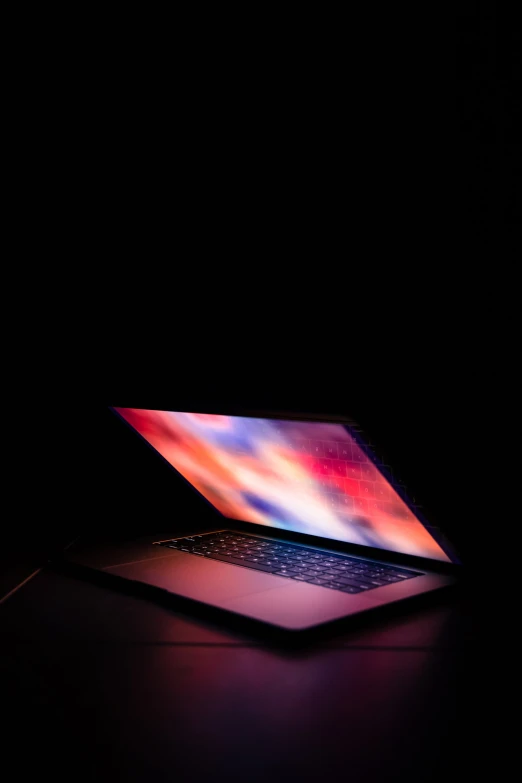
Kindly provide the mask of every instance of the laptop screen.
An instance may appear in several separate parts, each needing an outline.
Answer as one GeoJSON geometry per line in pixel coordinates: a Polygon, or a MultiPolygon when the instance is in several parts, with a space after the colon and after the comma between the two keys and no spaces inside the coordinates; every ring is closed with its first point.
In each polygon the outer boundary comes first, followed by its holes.
{"type": "Polygon", "coordinates": [[[228,518],[321,537],[449,562],[449,557],[366,453],[346,425],[319,421],[300,421],[114,407],[115,411],[155,449],[217,509],[228,518]]]}

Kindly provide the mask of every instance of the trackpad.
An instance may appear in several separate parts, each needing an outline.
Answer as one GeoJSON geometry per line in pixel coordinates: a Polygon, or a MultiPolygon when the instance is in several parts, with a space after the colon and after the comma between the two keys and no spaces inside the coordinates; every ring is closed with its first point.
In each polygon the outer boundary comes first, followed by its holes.
{"type": "Polygon", "coordinates": [[[239,598],[229,598],[224,601],[224,607],[231,611],[287,629],[301,630],[366,610],[372,606],[365,594],[351,595],[287,579],[286,584],[271,592],[260,592],[256,594],[239,598]]]}
{"type": "Polygon", "coordinates": [[[288,583],[286,578],[272,575],[209,559],[171,550],[169,554],[163,557],[108,567],[103,570],[122,577],[161,588],[176,594],[223,608],[225,599],[238,598],[259,592],[276,589],[288,583]]]}

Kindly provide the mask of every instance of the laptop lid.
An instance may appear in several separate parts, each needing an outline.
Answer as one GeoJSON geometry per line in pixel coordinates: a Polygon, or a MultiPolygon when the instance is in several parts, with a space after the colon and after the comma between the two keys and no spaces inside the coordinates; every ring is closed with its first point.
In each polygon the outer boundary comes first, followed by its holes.
{"type": "Polygon", "coordinates": [[[438,529],[431,525],[412,504],[371,452],[356,424],[346,419],[325,417],[299,417],[259,414],[239,415],[204,413],[121,407],[111,407],[113,411],[135,431],[226,519],[334,542],[365,547],[371,550],[416,557],[442,564],[460,563],[457,553],[438,529]]]}

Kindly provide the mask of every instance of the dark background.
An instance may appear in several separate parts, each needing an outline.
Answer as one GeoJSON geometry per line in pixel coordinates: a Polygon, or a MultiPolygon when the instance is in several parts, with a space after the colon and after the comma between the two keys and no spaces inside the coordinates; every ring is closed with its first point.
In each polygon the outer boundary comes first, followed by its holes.
{"type": "MultiPolygon", "coordinates": [[[[497,16],[485,3],[462,2],[446,12],[394,10],[371,24],[351,18],[344,48],[332,44],[326,61],[313,46],[296,61],[300,76],[284,82],[274,63],[250,79],[235,60],[221,83],[212,68],[175,82],[190,107],[175,124],[157,110],[167,104],[158,81],[133,81],[125,101],[125,85],[103,105],[103,138],[93,181],[86,179],[88,222],[70,238],[71,259],[87,249],[98,271],[82,305],[83,284],[65,292],[65,298],[78,304],[85,350],[72,373],[77,353],[68,319],[59,320],[59,341],[65,343],[59,376],[31,366],[25,387],[29,405],[40,404],[24,444],[36,441],[41,459],[19,458],[22,502],[45,501],[45,524],[37,507],[8,532],[17,548],[41,550],[50,541],[59,545],[87,526],[109,532],[130,524],[137,530],[171,511],[175,478],[138,447],[107,413],[107,404],[203,408],[255,407],[347,415],[356,418],[432,521],[439,524],[469,557],[480,530],[483,460],[496,456],[507,373],[509,323],[503,333],[497,324],[510,312],[499,279],[510,289],[510,278],[501,274],[505,238],[517,218],[517,135],[513,117],[513,85],[517,71],[515,40],[497,47],[497,16]],[[318,75],[317,57],[326,75],[318,75]]],[[[174,504],[192,503],[182,487],[174,504]]],[[[55,340],[42,344],[43,361],[55,340]]]]}
{"type": "MultiPolygon", "coordinates": [[[[283,44],[302,42],[303,54],[289,59],[290,77],[283,82],[266,37],[259,53],[257,78],[233,55],[228,74],[212,65],[192,81],[197,55],[167,68],[151,60],[152,78],[144,78],[141,60],[133,76],[131,59],[122,58],[120,76],[96,95],[96,111],[80,118],[89,139],[71,155],[70,178],[87,196],[66,226],[59,216],[73,282],[60,275],[60,295],[79,313],[58,318],[57,336],[44,337],[36,363],[22,350],[25,396],[12,398],[18,449],[10,460],[16,478],[8,490],[14,501],[0,556],[5,592],[20,582],[53,551],[84,531],[106,538],[142,534],[185,516],[206,523],[207,506],[108,412],[108,404],[220,410],[234,406],[348,415],[355,418],[425,512],[459,546],[465,562],[475,564],[482,540],[503,521],[485,511],[485,491],[510,491],[501,439],[512,430],[502,422],[507,395],[507,368],[515,356],[506,346],[510,328],[497,328],[510,309],[503,294],[513,283],[501,270],[506,235],[518,219],[518,134],[512,117],[516,40],[497,46],[497,13],[478,2],[461,2],[448,9],[372,9],[364,26],[352,18],[339,31],[343,43],[282,31],[283,44]],[[56,374],[47,359],[57,342],[64,347],[56,374]],[[78,274],[78,259],[87,255],[87,263],[78,274]]],[[[436,692],[450,694],[450,732],[447,709],[433,720],[440,725],[437,774],[453,759],[468,772],[484,754],[465,753],[472,703],[461,683],[477,671],[481,701],[491,661],[478,670],[479,644],[463,653],[446,692],[434,678],[436,692]],[[452,710],[456,692],[466,709],[452,710]]],[[[14,692],[22,727],[26,725],[32,678],[14,692]]],[[[88,657],[71,659],[71,681],[97,668],[88,657]]],[[[50,748],[39,710],[32,719],[35,735],[50,748]]],[[[46,318],[31,328],[31,342],[37,342],[53,305],[46,300],[46,318]]],[[[394,715],[385,718],[409,739],[408,724],[394,715]]],[[[20,744],[19,759],[30,756],[27,735],[20,744]]],[[[240,37],[252,54],[250,29],[240,37]]],[[[42,767],[42,752],[31,754],[36,768],[42,767]]],[[[142,50],[132,37],[133,57],[142,50]]]]}

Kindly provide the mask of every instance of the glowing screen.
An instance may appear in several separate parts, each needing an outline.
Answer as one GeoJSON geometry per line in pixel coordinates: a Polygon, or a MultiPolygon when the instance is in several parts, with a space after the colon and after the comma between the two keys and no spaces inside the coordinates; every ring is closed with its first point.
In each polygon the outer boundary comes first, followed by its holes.
{"type": "Polygon", "coordinates": [[[334,423],[297,421],[124,408],[113,408],[212,504],[227,518],[368,546],[445,561],[450,559],[343,425],[334,423]]]}

